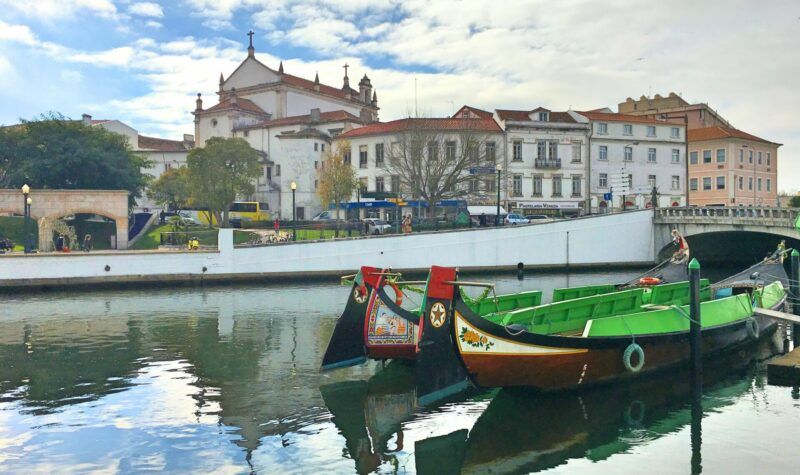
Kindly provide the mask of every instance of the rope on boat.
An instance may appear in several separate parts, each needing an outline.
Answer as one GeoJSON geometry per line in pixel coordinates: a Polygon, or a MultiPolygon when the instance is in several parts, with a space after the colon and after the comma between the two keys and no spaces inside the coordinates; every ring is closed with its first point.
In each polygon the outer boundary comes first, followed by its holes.
{"type": "Polygon", "coordinates": [[[696,324],[701,325],[701,323],[691,318],[691,317],[683,308],[676,305],[671,305],[670,308],[674,310],[681,316],[682,316],[691,322],[696,324]]]}

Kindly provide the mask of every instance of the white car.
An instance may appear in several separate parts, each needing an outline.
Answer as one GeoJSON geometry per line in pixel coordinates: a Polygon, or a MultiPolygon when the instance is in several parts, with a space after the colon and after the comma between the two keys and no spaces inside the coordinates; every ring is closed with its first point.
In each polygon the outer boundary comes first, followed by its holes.
{"type": "Polygon", "coordinates": [[[515,225],[520,224],[528,224],[529,220],[524,217],[520,214],[511,213],[507,215],[504,221],[506,225],[507,224],[515,225]]]}
{"type": "Polygon", "coordinates": [[[196,219],[189,214],[190,213],[183,212],[179,212],[178,215],[183,222],[184,224],[193,226],[198,224],[196,219]]]}
{"type": "Polygon", "coordinates": [[[380,219],[376,218],[367,218],[363,220],[367,226],[367,230],[368,234],[373,235],[380,235],[385,234],[392,230],[392,225],[380,219]]]}
{"type": "Polygon", "coordinates": [[[525,218],[528,219],[529,223],[540,223],[551,222],[554,220],[553,219],[546,215],[526,215],[525,218]]]}

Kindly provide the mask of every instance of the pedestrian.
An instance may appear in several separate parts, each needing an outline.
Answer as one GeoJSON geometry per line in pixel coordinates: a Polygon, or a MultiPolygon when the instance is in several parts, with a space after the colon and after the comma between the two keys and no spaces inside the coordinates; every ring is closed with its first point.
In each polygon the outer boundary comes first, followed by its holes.
{"type": "Polygon", "coordinates": [[[404,217],[402,224],[402,232],[405,234],[409,234],[412,232],[412,228],[411,215],[409,214],[404,217]]]}
{"type": "Polygon", "coordinates": [[[63,251],[64,246],[65,238],[63,234],[59,234],[57,237],[56,242],[56,251],[60,252],[63,251]]]}
{"type": "Polygon", "coordinates": [[[274,220],[274,228],[276,236],[279,232],[280,228],[280,221],[279,217],[276,216],[274,220]]]}
{"type": "Polygon", "coordinates": [[[83,251],[86,252],[90,252],[92,248],[92,235],[87,233],[84,238],[83,243],[83,251]]]}

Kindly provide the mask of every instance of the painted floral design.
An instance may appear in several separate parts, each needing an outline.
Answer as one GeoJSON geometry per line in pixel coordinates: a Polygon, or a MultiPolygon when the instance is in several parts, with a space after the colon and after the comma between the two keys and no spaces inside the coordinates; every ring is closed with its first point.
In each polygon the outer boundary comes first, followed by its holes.
{"type": "Polygon", "coordinates": [[[495,342],[489,342],[486,336],[480,335],[476,332],[463,326],[459,335],[459,339],[466,344],[475,348],[483,348],[487,350],[493,346],[495,342]]]}

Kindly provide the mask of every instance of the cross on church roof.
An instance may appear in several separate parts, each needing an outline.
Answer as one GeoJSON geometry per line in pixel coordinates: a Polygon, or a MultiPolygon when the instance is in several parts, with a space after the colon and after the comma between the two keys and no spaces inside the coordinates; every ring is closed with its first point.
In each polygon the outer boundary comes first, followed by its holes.
{"type": "Polygon", "coordinates": [[[253,48],[253,37],[254,33],[251,29],[247,34],[247,35],[249,38],[249,48],[253,48]]]}
{"type": "Polygon", "coordinates": [[[345,76],[347,76],[348,71],[346,70],[350,67],[349,66],[346,62],[343,67],[345,71],[345,76]]]}

